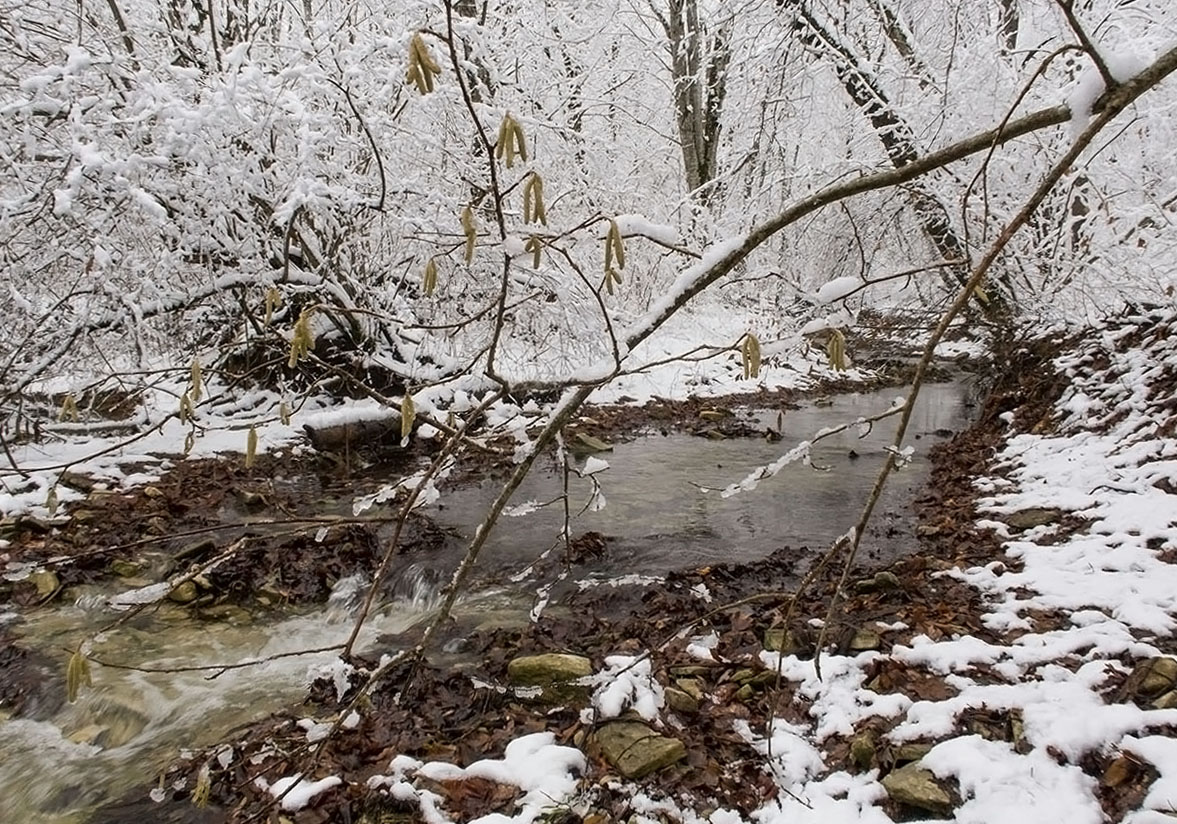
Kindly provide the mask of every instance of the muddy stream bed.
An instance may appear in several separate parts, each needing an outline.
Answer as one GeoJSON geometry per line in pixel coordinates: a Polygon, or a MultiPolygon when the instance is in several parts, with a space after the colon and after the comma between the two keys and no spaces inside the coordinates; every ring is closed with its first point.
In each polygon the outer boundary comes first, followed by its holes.
{"type": "MultiPolygon", "coordinates": [[[[886,419],[862,439],[855,428],[821,441],[811,459],[823,471],[795,463],[753,491],[724,499],[717,491],[776,458],[820,429],[886,411],[902,389],[835,395],[829,403],[788,410],[779,421],[776,410],[742,411],[741,418],[753,429],[780,428],[780,442],[751,437],[716,439],[655,431],[615,443],[612,451],[596,455],[610,466],[597,476],[607,505],[598,511],[580,511],[591,498],[592,483],[572,475],[569,487],[577,558],[544,620],[559,620],[561,591],[606,583],[623,576],[650,576],[722,562],[757,561],[786,546],[796,548],[800,568],[856,522],[894,431],[895,418],[886,419]]],[[[67,651],[119,616],[109,608],[108,598],[167,575],[168,549],[157,546],[137,557],[133,576],[103,578],[69,589],[69,596],[40,607],[0,603],[0,630],[33,655],[20,666],[43,682],[16,715],[0,704],[0,819],[33,823],[86,821],[99,808],[151,783],[182,750],[215,745],[232,731],[302,699],[308,671],[334,660],[335,653],[280,658],[256,667],[229,670],[210,680],[206,672],[150,673],[94,665],[93,682],[73,705],[64,700],[67,651]]],[[[325,603],[247,608],[235,602],[194,606],[163,601],[94,642],[94,657],[154,669],[231,663],[342,642],[351,629],[351,611],[365,578],[339,575],[325,603]]],[[[494,476],[457,482],[427,514],[439,529],[429,547],[399,555],[379,613],[366,625],[359,649],[379,656],[399,633],[422,624],[499,484],[494,476]]],[[[559,570],[562,505],[500,520],[479,563],[477,581],[458,609],[463,626],[503,626],[526,621],[539,589],[559,570]],[[538,555],[557,546],[547,563],[527,571],[538,555]]],[[[969,422],[969,390],[962,381],[925,386],[908,432],[914,460],[888,484],[863,549],[882,565],[916,550],[910,501],[927,479],[929,448],[969,422]]],[[[323,514],[350,514],[353,497],[370,492],[389,476],[377,465],[348,476],[286,478],[323,514]]],[[[515,496],[514,503],[555,499],[563,483],[551,459],[543,459],[515,496]]],[[[248,509],[226,506],[215,517],[246,521],[248,509]]],[[[374,532],[379,541],[387,540],[389,526],[374,532]]]]}

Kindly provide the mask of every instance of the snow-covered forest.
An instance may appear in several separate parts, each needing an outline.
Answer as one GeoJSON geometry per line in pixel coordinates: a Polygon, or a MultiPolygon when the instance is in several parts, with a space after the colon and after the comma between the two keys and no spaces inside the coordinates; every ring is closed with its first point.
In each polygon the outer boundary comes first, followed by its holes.
{"type": "MultiPolygon", "coordinates": [[[[46,411],[29,391],[73,392],[83,406],[100,392],[169,387],[178,410],[181,379],[193,360],[237,386],[241,376],[274,392],[248,400],[259,414],[302,406],[309,385],[355,395],[346,378],[308,360],[283,368],[300,318],[317,338],[314,351],[362,382],[376,369],[389,396],[422,390],[440,409],[480,381],[562,381],[624,354],[623,371],[683,351],[682,341],[727,348],[746,331],[757,335],[765,355],[792,348],[806,323],[832,314],[817,298],[843,295],[855,281],[879,281],[838,306],[829,323],[848,327],[859,307],[939,306],[1079,132],[1103,86],[1099,68],[1125,79],[1162,54],[1177,37],[1166,2],[1086,2],[1067,15],[1059,3],[989,0],[908,6],[894,2],[659,3],[149,4],[113,0],[78,8],[54,2],[14,5],[4,14],[3,181],[0,252],[10,306],[2,338],[5,429],[36,425],[46,411]],[[1046,111],[1007,142],[980,141],[952,162],[780,220],[791,206],[832,187],[904,167],[996,127],[1046,111]],[[644,314],[692,284],[719,281],[685,306],[698,325],[665,341],[644,314]],[[746,255],[714,272],[723,254],[759,230],[746,255]],[[625,254],[604,266],[609,228],[615,227],[625,254]],[[654,338],[632,357],[619,330],[654,338]],[[1079,46],[1098,45],[1099,66],[1079,46]]],[[[1134,105],[1064,177],[998,260],[984,290],[994,304],[1032,315],[1098,313],[1123,298],[1155,302],[1172,287],[1172,241],[1167,229],[1175,191],[1167,151],[1172,106],[1161,92],[1134,105]]]]}
{"type": "MultiPolygon", "coordinates": [[[[425,789],[472,778],[527,791],[495,801],[520,822],[549,817],[551,804],[584,797],[600,722],[628,710],[652,724],[668,704],[657,678],[691,661],[740,661],[733,638],[761,620],[777,634],[751,654],[782,700],[722,719],[768,777],[763,787],[741,767],[618,807],[632,787],[577,808],[576,819],[889,821],[915,810],[991,821],[1003,786],[1023,801],[1035,789],[1010,778],[1026,765],[1054,778],[1047,795],[1074,805],[1076,819],[1150,824],[1152,781],[1177,782],[1176,720],[1104,721],[1089,747],[1045,723],[1015,734],[1009,759],[941,740],[961,710],[998,706],[1031,717],[1042,694],[995,698],[967,666],[993,664],[1012,683],[1065,655],[1119,658],[1124,694],[1174,697],[1176,606],[1146,586],[1144,611],[1045,630],[1026,611],[1115,609],[1132,589],[1120,579],[1073,599],[1058,570],[1016,571],[1032,606],[1010,607],[1018,588],[993,571],[996,556],[1037,557],[1009,531],[1115,508],[1077,486],[1174,489],[1143,469],[1173,453],[1165,344],[1177,287],[1177,12],[1167,0],[0,0],[0,644],[27,619],[69,655],[45,671],[62,677],[70,706],[127,666],[142,675],[188,671],[168,657],[128,664],[103,645],[155,611],[173,608],[232,624],[227,609],[329,604],[288,645],[201,652],[204,671],[247,668],[315,654],[313,698],[337,714],[299,721],[312,761],[295,752],[269,776],[234,774],[234,747],[264,763],[271,729],[178,765],[165,759],[135,780],[160,782],[154,802],[189,798],[246,816],[263,802],[305,819],[327,793],[332,815],[358,809],[361,780],[327,752],[377,704],[384,722],[413,711],[415,730],[430,723],[389,686],[459,694],[419,662],[462,647],[450,635],[493,532],[562,509],[550,546],[506,578],[526,586],[531,628],[508,650],[498,635],[481,650],[505,672],[512,654],[567,649],[579,628],[536,630],[584,557],[599,557],[615,538],[575,524],[611,505],[609,441],[679,426],[718,442],[741,434],[785,442],[685,495],[764,496],[788,472],[836,472],[821,445],[898,422],[820,563],[789,568],[794,596],[730,591],[736,607],[764,601],[764,611],[743,621],[714,604],[708,577],[675,649],[617,620],[614,651],[583,647],[590,707],[556,731],[513,716],[510,742],[480,730],[474,737],[497,766],[462,772],[457,745],[442,751],[454,762],[438,768],[406,744],[367,777],[372,797],[411,805],[422,821],[499,820],[486,789],[425,789]],[[908,634],[859,647],[865,601],[889,590],[859,556],[890,477],[920,454],[957,497],[918,512],[918,534],[952,556],[909,569],[913,580],[954,580],[939,596],[969,618],[939,620],[889,613],[891,631],[908,634]],[[972,364],[974,392],[991,394],[952,457],[907,442],[921,389],[945,358],[972,364]],[[420,563],[428,608],[403,627],[373,626],[405,548],[452,542],[443,508],[462,510],[461,489],[489,485],[463,526],[461,553],[420,563]],[[789,432],[786,410],[801,400],[905,384],[904,397],[789,432]],[[884,781],[910,761],[891,756],[925,732],[941,738],[923,772],[957,782],[921,802],[884,781]],[[928,666],[930,715],[863,696],[887,668],[928,666]],[[343,515],[302,509],[275,491],[285,475],[328,476],[347,486],[343,515]],[[1041,633],[1050,656],[939,647],[977,633],[1041,633]],[[1174,662],[1164,690],[1140,691],[1138,660],[1174,662]],[[529,473],[551,471],[554,498],[527,500],[529,473]],[[992,520],[1027,508],[1056,514],[1020,528],[992,520]],[[1074,478],[1052,460],[1072,447],[1087,470],[1074,478]],[[266,544],[268,579],[241,560],[266,544]],[[1108,784],[1104,771],[1128,758],[1130,777],[1108,784]]],[[[1115,522],[1139,552],[1105,572],[1133,568],[1168,583],[1171,519],[1132,516],[1115,522]]],[[[114,752],[109,726],[46,713],[73,744],[114,752]]],[[[0,676],[0,722],[36,715],[0,676]]],[[[1073,685],[1077,702],[1110,693],[1088,669],[1073,685]]],[[[10,682],[36,659],[13,645],[10,682]]],[[[30,765],[49,745],[21,728],[30,765]]],[[[75,804],[88,815],[129,788],[75,804]]],[[[675,592],[675,577],[635,577],[675,592]]]]}

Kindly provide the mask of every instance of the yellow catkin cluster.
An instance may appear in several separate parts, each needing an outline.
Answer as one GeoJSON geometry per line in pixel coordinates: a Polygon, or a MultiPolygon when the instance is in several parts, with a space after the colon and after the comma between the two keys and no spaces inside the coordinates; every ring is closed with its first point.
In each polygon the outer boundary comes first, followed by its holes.
{"type": "Polygon", "coordinates": [[[761,348],[759,340],[754,334],[748,333],[744,338],[741,348],[741,356],[743,371],[743,378],[748,379],[756,379],[759,375],[761,364],[761,348]]]}
{"type": "Polygon", "coordinates": [[[531,235],[525,243],[524,249],[532,254],[533,269],[539,269],[542,259],[542,252],[544,244],[543,239],[537,235],[531,235]]]}
{"type": "Polygon", "coordinates": [[[846,355],[846,342],[845,337],[841,331],[837,329],[833,329],[827,342],[826,349],[827,356],[830,367],[837,371],[845,371],[848,366],[846,355]]]}
{"type": "Polygon", "coordinates": [[[441,74],[440,66],[433,57],[420,34],[416,33],[412,36],[409,46],[407,81],[416,86],[420,94],[424,95],[433,91],[435,87],[435,78],[441,74]]]}
{"type": "Polygon", "coordinates": [[[412,432],[412,428],[416,417],[415,405],[410,394],[406,392],[402,399],[400,412],[401,418],[401,434],[402,440],[407,439],[412,432]]]}
{"type": "Polygon", "coordinates": [[[504,115],[500,125],[495,147],[495,155],[509,169],[513,167],[517,155],[524,163],[528,159],[525,135],[521,125],[509,113],[504,115]]]}
{"type": "Polygon", "coordinates": [[[258,445],[258,434],[255,426],[251,426],[248,431],[245,458],[245,468],[252,468],[256,460],[258,445]]]}
{"type": "Polygon", "coordinates": [[[460,220],[463,233],[465,237],[465,261],[468,265],[472,262],[478,235],[473,211],[471,206],[467,204],[462,211],[460,220]]]}
{"type": "Polygon", "coordinates": [[[609,227],[605,241],[605,286],[610,295],[614,294],[614,285],[621,285],[622,279],[619,271],[625,268],[625,248],[621,232],[615,220],[610,218],[609,227]]]}
{"type": "Polygon", "coordinates": [[[314,338],[311,326],[311,320],[313,312],[313,306],[302,310],[294,326],[288,363],[288,368],[292,368],[302,359],[308,356],[314,346],[314,338]]]}
{"type": "Polygon", "coordinates": [[[70,704],[76,703],[82,686],[92,686],[92,681],[89,663],[80,647],[72,654],[68,662],[66,675],[67,687],[67,699],[70,704]]]}
{"type": "Polygon", "coordinates": [[[532,172],[527,179],[523,187],[523,219],[525,223],[535,222],[547,226],[547,221],[546,209],[544,201],[544,186],[542,178],[537,172],[532,172]]]}
{"type": "Polygon", "coordinates": [[[181,423],[187,423],[195,418],[195,414],[194,405],[191,396],[187,390],[181,396],[178,415],[181,423]]]}
{"type": "Polygon", "coordinates": [[[194,358],[191,365],[190,376],[190,386],[189,393],[193,402],[195,403],[200,401],[203,394],[204,386],[202,376],[202,367],[199,359],[194,358]]]}
{"type": "Polygon", "coordinates": [[[203,808],[207,806],[210,800],[211,794],[211,773],[209,765],[205,764],[198,772],[196,783],[191,796],[191,801],[193,805],[199,808],[203,808]]]}
{"type": "Polygon", "coordinates": [[[63,399],[58,418],[59,421],[68,421],[77,422],[79,419],[79,413],[75,396],[70,392],[63,399]]]}
{"type": "Polygon", "coordinates": [[[265,297],[264,326],[268,327],[272,320],[274,311],[282,306],[283,300],[281,293],[276,287],[272,286],[267,289],[265,297]]]}
{"type": "Polygon", "coordinates": [[[432,296],[436,289],[438,282],[438,275],[437,266],[435,260],[431,257],[425,264],[422,280],[422,285],[425,295],[432,296]]]}

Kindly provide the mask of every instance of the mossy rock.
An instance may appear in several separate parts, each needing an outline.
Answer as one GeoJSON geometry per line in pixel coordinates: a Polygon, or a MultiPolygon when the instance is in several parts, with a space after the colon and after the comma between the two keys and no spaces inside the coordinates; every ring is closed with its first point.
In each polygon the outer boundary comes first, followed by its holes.
{"type": "Polygon", "coordinates": [[[632,721],[617,721],[605,724],[595,731],[592,740],[607,762],[628,779],[636,780],[684,759],[687,753],[685,745],[678,739],[662,736],[645,724],[632,721]]]}

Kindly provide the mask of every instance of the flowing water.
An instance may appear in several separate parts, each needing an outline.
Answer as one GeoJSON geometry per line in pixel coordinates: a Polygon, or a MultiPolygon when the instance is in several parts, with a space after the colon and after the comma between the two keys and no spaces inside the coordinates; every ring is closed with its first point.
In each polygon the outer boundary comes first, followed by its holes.
{"type": "MultiPolygon", "coordinates": [[[[854,429],[816,444],[811,459],[824,471],[795,463],[753,491],[728,498],[701,489],[726,487],[823,428],[885,411],[897,391],[839,395],[830,404],[786,412],[779,443],[750,439],[714,440],[677,435],[639,437],[600,455],[610,467],[597,475],[607,506],[575,517],[572,535],[595,530],[608,538],[606,553],[576,570],[576,577],[600,580],[633,573],[656,575],[672,569],[725,561],[756,560],[783,546],[823,548],[857,521],[894,430],[894,417],[860,439],[854,429]]],[[[307,671],[333,661],[333,653],[278,659],[256,667],[229,670],[211,680],[203,673],[148,673],[94,666],[94,683],[75,704],[46,707],[31,718],[0,720],[0,822],[82,822],[96,808],[150,782],[180,750],[214,744],[231,730],[298,701],[304,693],[307,671]]],[[[200,620],[185,608],[165,603],[132,620],[93,645],[96,657],[158,668],[230,663],[340,642],[350,626],[341,605],[361,581],[340,581],[333,602],[319,609],[255,619],[243,610],[226,610],[218,621],[200,620]]],[[[396,594],[364,631],[369,650],[377,638],[402,631],[429,615],[430,596],[452,568],[499,484],[489,480],[452,490],[431,516],[456,532],[452,546],[431,557],[406,557],[397,572],[396,594]]],[[[917,450],[910,465],[893,477],[863,548],[885,560],[915,549],[906,505],[927,476],[927,450],[947,431],[967,422],[967,390],[960,382],[925,387],[908,433],[917,450]]],[[[482,580],[501,582],[464,601],[465,614],[492,624],[521,619],[530,608],[535,582],[511,586],[510,577],[558,542],[564,524],[562,505],[500,521],[479,564],[482,580]]],[[[67,649],[113,620],[102,596],[115,593],[114,582],[71,605],[31,611],[12,626],[19,638],[64,665],[67,649]]],[[[514,503],[550,500],[559,494],[563,476],[549,467],[537,469],[516,494],[514,503]]],[[[592,483],[573,476],[569,491],[574,515],[591,497],[592,483]]],[[[766,411],[763,424],[775,427],[778,414],[766,411]]]]}
{"type": "MultiPolygon", "coordinates": [[[[592,496],[592,483],[573,475],[570,484],[573,535],[592,530],[610,538],[606,556],[585,568],[589,577],[608,577],[630,573],[657,575],[673,569],[726,561],[755,561],[782,547],[824,549],[857,522],[895,432],[897,416],[877,423],[865,438],[854,427],[815,443],[811,453],[812,466],[793,463],[752,491],[725,498],[717,491],[741,480],[823,429],[883,413],[902,392],[886,390],[839,395],[828,405],[808,405],[782,415],[779,442],[749,438],[714,440],[690,435],[651,435],[615,445],[613,451],[596,454],[610,466],[596,475],[606,502],[605,509],[580,513],[592,496]]],[[[907,467],[891,476],[862,549],[883,560],[912,551],[914,538],[908,503],[927,477],[929,448],[968,421],[968,387],[959,382],[925,386],[908,429],[908,442],[916,448],[907,467]]],[[[484,570],[522,570],[540,551],[557,543],[563,530],[564,507],[555,504],[524,516],[502,518],[479,563],[484,570]]],[[[500,484],[490,480],[450,492],[435,519],[468,536],[485,508],[498,493],[500,484]]],[[[536,468],[512,498],[512,505],[552,500],[560,491],[561,479],[551,466],[536,468]]],[[[778,428],[778,412],[769,410],[757,415],[762,428],[778,428]]]]}

